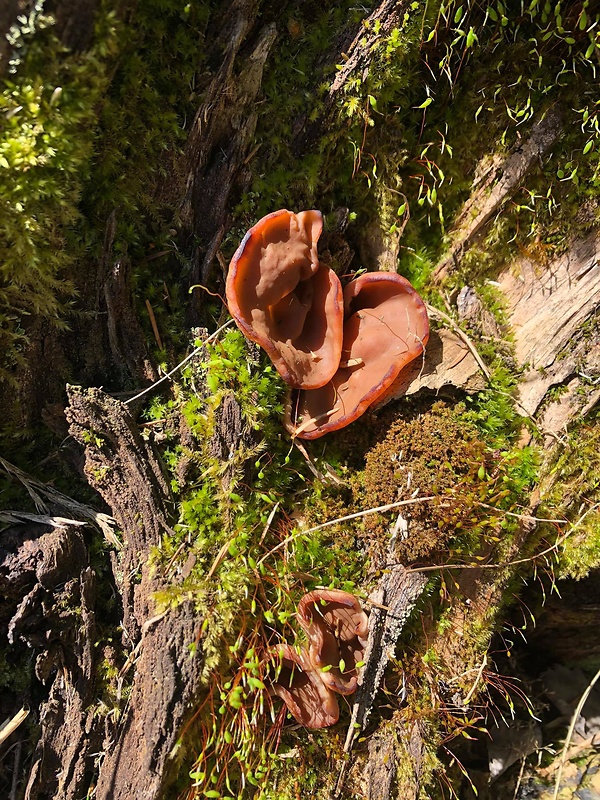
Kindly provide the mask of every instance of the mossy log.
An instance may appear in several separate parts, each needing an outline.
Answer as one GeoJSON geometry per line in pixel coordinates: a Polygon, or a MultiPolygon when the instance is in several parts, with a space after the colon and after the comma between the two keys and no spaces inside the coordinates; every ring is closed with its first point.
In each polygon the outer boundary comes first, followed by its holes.
{"type": "Polygon", "coordinates": [[[122,603],[123,644],[129,654],[120,671],[124,678],[133,667],[129,700],[121,718],[107,725],[104,758],[97,778],[96,797],[103,798],[160,797],[173,766],[180,731],[198,697],[202,659],[191,656],[189,646],[198,639],[201,622],[197,619],[192,601],[183,601],[175,608],[157,612],[152,598],[165,584],[173,585],[174,575],[154,575],[149,563],[151,549],[159,546],[163,534],[169,531],[169,492],[159,464],[151,449],[143,440],[134,419],[125,405],[96,390],[84,391],[71,387],[67,413],[71,434],[85,446],[86,458],[85,471],[91,485],[100,493],[111,510],[123,534],[123,548],[113,563],[115,583],[122,603]]]}
{"type": "MultiPolygon", "coordinates": [[[[470,714],[485,678],[488,644],[517,582],[527,575],[541,534],[535,512],[556,481],[550,462],[569,440],[570,428],[593,412],[598,400],[600,290],[598,216],[592,207],[586,227],[562,238],[560,252],[522,239],[491,276],[501,313],[496,321],[465,275],[486,291],[488,274],[471,268],[487,233],[511,206],[526,180],[576,126],[569,111],[589,101],[570,94],[560,116],[556,104],[541,107],[499,156],[496,140],[453,144],[461,163],[446,183],[425,136],[443,140],[436,158],[442,163],[454,113],[475,113],[452,87],[430,91],[429,73],[454,47],[449,32],[440,52],[433,50],[444,35],[440,4],[382,0],[356,18],[356,8],[334,4],[343,19],[335,32],[320,5],[295,2],[276,7],[254,0],[152,7],[143,47],[171,65],[142,97],[154,97],[148,144],[153,168],[131,196],[117,174],[106,181],[95,148],[118,134],[111,117],[129,98],[118,93],[146,83],[132,38],[143,4],[124,2],[116,16],[106,15],[97,0],[54,0],[56,60],[93,47],[95,22],[126,30],[118,45],[108,33],[90,62],[100,75],[87,111],[102,117],[74,194],[84,225],[71,269],[76,309],[59,330],[42,313],[16,315],[23,330],[22,361],[14,362],[17,390],[2,388],[16,430],[43,420],[61,437],[40,462],[62,460],[61,438],[69,436],[69,453],[120,528],[121,540],[108,557],[83,527],[60,520],[55,527],[33,522],[4,530],[0,544],[0,627],[23,664],[33,652],[36,667],[24,697],[37,712],[40,731],[25,780],[16,756],[10,799],[75,798],[163,800],[190,791],[189,769],[198,753],[187,754],[181,738],[209,690],[203,680],[202,624],[192,592],[176,594],[195,565],[192,542],[184,539],[167,565],[153,558],[181,515],[160,457],[135,415],[140,406],[119,401],[159,377],[158,362],[173,360],[187,335],[182,322],[212,324],[222,316],[223,272],[246,221],[267,203],[276,207],[322,199],[329,226],[322,239],[322,254],[344,278],[366,265],[396,270],[400,262],[425,285],[432,270],[437,321],[424,361],[410,370],[398,394],[416,396],[414,417],[450,430],[450,417],[431,411],[430,397],[464,398],[492,389],[488,363],[500,352],[501,369],[512,376],[496,393],[510,410],[512,457],[539,433],[539,473],[519,499],[507,541],[476,540],[468,554],[484,563],[451,564],[452,590],[442,578],[436,588],[447,600],[443,624],[423,590],[427,574],[444,575],[454,533],[437,508],[348,536],[371,571],[372,635],[362,689],[347,710],[351,732],[334,730],[326,740],[285,728],[299,745],[288,750],[293,779],[264,789],[268,798],[308,795],[413,800],[431,780],[433,751],[443,738],[431,719],[470,714]],[[171,141],[162,142],[164,109],[153,95],[169,96],[172,83],[179,93],[170,103],[186,108],[171,141]],[[401,662],[394,662],[395,641],[415,606],[417,622],[401,662]],[[406,260],[429,235],[432,215],[440,220],[427,269],[422,254],[406,260]],[[163,350],[150,300],[177,329],[163,350]],[[180,49],[194,65],[184,86],[175,83],[180,49]],[[197,12],[193,57],[178,36],[197,12]],[[268,72],[291,65],[303,88],[268,72]],[[272,118],[260,119],[268,80],[271,86],[272,118]],[[402,93],[421,67],[425,89],[402,93]],[[449,233],[438,194],[449,194],[449,233]],[[377,693],[388,676],[389,709],[377,693]],[[110,709],[99,695],[118,686],[110,709]],[[440,108],[433,131],[426,127],[436,102],[440,108]],[[366,742],[356,738],[354,725],[368,726],[366,742]],[[416,234],[409,232],[412,215],[423,214],[416,234]],[[438,287],[442,277],[455,281],[450,292],[438,287]],[[177,291],[186,297],[169,317],[177,291]],[[295,67],[306,50],[314,62],[295,67]],[[350,218],[359,216],[361,230],[352,230],[350,218]],[[108,628],[113,642],[99,650],[108,628]],[[165,34],[163,15],[176,32],[165,34]],[[319,31],[310,27],[323,11],[319,31]],[[96,197],[96,179],[105,195],[96,197]]],[[[230,529],[234,505],[261,491],[271,504],[267,519],[253,518],[248,526],[264,540],[288,497],[282,488],[275,503],[257,477],[255,488],[250,479],[274,454],[248,422],[248,405],[261,403],[255,391],[244,409],[230,385],[220,396],[201,462],[181,406],[154,422],[174,430],[184,453],[176,467],[180,488],[187,484],[187,466],[200,485],[211,469],[218,474],[222,537],[202,578],[212,579],[237,545],[230,529]]],[[[466,422],[458,446],[421,458],[423,468],[457,481],[470,497],[456,517],[461,525],[496,479],[498,450],[466,435],[466,422]],[[463,473],[449,461],[464,454],[467,463],[463,473]]],[[[378,457],[391,470],[392,501],[405,486],[393,474],[403,454],[384,451],[398,405],[369,416],[338,438],[350,464],[378,457]]],[[[335,473],[324,450],[303,450],[328,506],[326,476],[335,473]]],[[[268,572],[269,590],[313,578],[312,552],[303,571],[268,572]]],[[[297,509],[282,512],[280,540],[249,567],[282,552],[297,509]]],[[[555,50],[578,46],[587,18],[578,10],[571,38],[551,37],[555,50]]],[[[2,35],[33,3],[11,1],[0,12],[2,35]]],[[[457,82],[477,41],[466,26],[457,82]]],[[[40,104],[51,116],[63,87],[50,87],[40,104]]],[[[209,385],[195,385],[195,397],[204,415],[209,385]]],[[[69,208],[62,246],[68,250],[75,213],[69,208]]],[[[118,143],[131,156],[137,144],[120,131],[118,143]]],[[[294,497],[301,518],[307,493],[305,483],[294,497]]],[[[573,624],[573,614],[557,614],[555,630],[573,624]]],[[[336,484],[352,495],[345,463],[336,484]]],[[[280,619],[268,618],[269,635],[290,616],[284,608],[280,619]]],[[[249,349],[243,367],[249,375],[259,356],[249,349]]],[[[1,36],[0,75],[11,51],[1,36]]],[[[594,156],[596,151],[580,140],[573,149],[594,156]]],[[[465,11],[453,6],[448,32],[465,11]]],[[[593,504],[595,487],[590,480],[583,500],[593,504]]],[[[281,458],[281,472],[294,473],[288,456],[281,458]]],[[[552,240],[554,220],[539,224],[552,240]]],[[[24,109],[13,106],[6,113],[7,122],[24,109]]],[[[511,68],[491,64],[490,76],[511,68]]],[[[477,70],[472,82],[488,90],[477,70]]],[[[339,582],[355,578],[340,569],[339,582]]],[[[580,651],[597,658],[597,646],[580,651]]],[[[552,74],[548,92],[561,84],[552,74]]]]}

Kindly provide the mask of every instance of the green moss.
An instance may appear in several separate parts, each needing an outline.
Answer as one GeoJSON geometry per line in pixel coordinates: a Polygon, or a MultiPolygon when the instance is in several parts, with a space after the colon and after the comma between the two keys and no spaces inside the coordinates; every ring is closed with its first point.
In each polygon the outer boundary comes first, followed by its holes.
{"type": "Polygon", "coordinates": [[[597,506],[600,501],[600,427],[596,413],[572,431],[568,442],[551,468],[552,486],[545,500],[554,506],[559,514],[564,514],[571,524],[557,540],[563,542],[558,551],[558,577],[584,578],[591,570],[600,567],[600,513],[597,506]]]}
{"type": "Polygon", "coordinates": [[[195,80],[203,62],[203,36],[209,13],[208,4],[197,3],[184,6],[171,0],[150,0],[121,16],[107,2],[100,5],[91,47],[84,53],[70,53],[54,35],[52,17],[39,17],[39,9],[10,33],[16,49],[11,71],[0,82],[0,112],[4,121],[0,141],[0,380],[19,384],[31,324],[43,318],[64,329],[90,309],[89,262],[100,259],[111,214],[115,225],[113,249],[115,256],[127,256],[137,264],[135,279],[141,302],[149,300],[168,346],[172,337],[180,343],[182,316],[176,282],[187,263],[174,242],[177,226],[174,187],[166,192],[167,179],[178,174],[178,164],[198,102],[195,80]],[[160,276],[153,258],[161,257],[160,276]]]}
{"type": "Polygon", "coordinates": [[[187,370],[170,403],[155,402],[147,417],[168,417],[176,409],[184,415],[195,440],[171,451],[172,480],[180,516],[173,533],[165,536],[152,555],[153,570],[173,577],[169,587],[155,596],[159,607],[169,607],[191,599],[203,621],[198,641],[190,644],[191,651],[202,650],[207,700],[197,714],[195,730],[186,737],[186,747],[197,753],[189,774],[199,794],[209,790],[242,797],[249,786],[265,787],[275,762],[276,711],[265,689],[268,649],[284,641],[295,642],[296,634],[292,621],[299,598],[317,584],[352,588],[358,574],[351,533],[331,530],[306,535],[302,531],[330,516],[336,500],[333,490],[307,483],[308,467],[299,451],[292,447],[281,423],[284,387],[271,365],[238,331],[231,331],[205,350],[205,357],[187,370]],[[292,522],[291,515],[304,516],[303,525],[292,522]],[[279,546],[286,536],[290,538],[284,549],[279,546]],[[184,460],[186,465],[184,478],[179,467],[184,460]]]}
{"type": "Polygon", "coordinates": [[[2,353],[0,380],[16,380],[15,369],[24,362],[21,353],[26,336],[22,322],[29,314],[48,318],[64,327],[74,291],[72,271],[77,255],[73,250],[70,231],[81,218],[79,206],[83,185],[90,172],[98,104],[108,84],[108,54],[114,45],[116,34],[114,14],[102,15],[98,32],[103,44],[84,55],[68,54],[54,36],[51,27],[22,35],[21,57],[13,73],[0,82],[0,108],[4,121],[0,138],[0,339],[2,353]]]}

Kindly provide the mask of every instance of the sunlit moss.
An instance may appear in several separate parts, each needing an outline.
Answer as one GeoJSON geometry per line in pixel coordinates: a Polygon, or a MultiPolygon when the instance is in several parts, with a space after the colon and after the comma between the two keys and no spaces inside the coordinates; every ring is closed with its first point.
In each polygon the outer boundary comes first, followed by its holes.
{"type": "Polygon", "coordinates": [[[598,422],[598,414],[594,414],[574,430],[552,468],[550,475],[552,483],[548,496],[559,512],[565,514],[571,524],[558,539],[562,543],[558,551],[558,577],[584,578],[590,571],[600,566],[600,513],[598,507],[600,500],[600,426],[598,422]]]}

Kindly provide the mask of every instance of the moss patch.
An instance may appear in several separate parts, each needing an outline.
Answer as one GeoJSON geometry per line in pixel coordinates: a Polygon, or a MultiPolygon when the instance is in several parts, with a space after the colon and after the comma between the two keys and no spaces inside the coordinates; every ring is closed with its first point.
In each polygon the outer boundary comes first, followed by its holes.
{"type": "MultiPolygon", "coordinates": [[[[409,522],[409,534],[405,541],[398,535],[395,547],[395,556],[402,563],[408,563],[444,549],[450,538],[466,529],[474,512],[472,484],[480,481],[478,474],[482,469],[484,477],[489,454],[474,425],[464,421],[464,408],[454,409],[441,403],[435,403],[429,412],[420,414],[409,420],[396,419],[384,440],[368,452],[362,479],[362,493],[366,507],[375,507],[415,497],[415,492],[422,496],[435,495],[435,502],[411,505],[402,512],[409,522]]],[[[382,551],[389,539],[389,519],[378,515],[365,518],[364,536],[368,538],[372,547],[374,539],[381,543],[377,549],[382,551]]]]}

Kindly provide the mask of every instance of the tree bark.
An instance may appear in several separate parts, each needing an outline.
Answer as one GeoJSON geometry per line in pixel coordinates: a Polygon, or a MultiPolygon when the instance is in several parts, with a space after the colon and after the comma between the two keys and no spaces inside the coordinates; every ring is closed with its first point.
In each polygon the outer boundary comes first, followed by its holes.
{"type": "Polygon", "coordinates": [[[71,435],[86,447],[85,471],[90,483],[106,501],[123,534],[123,548],[113,563],[115,582],[120,594],[125,645],[129,651],[128,660],[120,670],[123,677],[135,665],[130,698],[118,721],[109,727],[104,747],[105,757],[100,767],[96,790],[97,798],[114,800],[134,797],[159,798],[173,768],[179,731],[190,714],[193,701],[197,698],[202,661],[199,656],[192,657],[188,646],[198,639],[201,621],[196,619],[192,602],[184,601],[174,609],[158,610],[153,600],[154,593],[177,582],[174,575],[153,575],[149,561],[151,548],[159,546],[163,534],[169,531],[169,491],[158,460],[141,435],[134,419],[125,405],[96,390],[86,391],[70,387],[67,414],[71,435]]]}
{"type": "MultiPolygon", "coordinates": [[[[45,692],[39,713],[40,734],[26,786],[26,800],[76,800],[93,790],[96,800],[162,800],[170,789],[179,766],[179,739],[202,696],[202,656],[194,652],[203,626],[190,599],[171,607],[157,606],[156,596],[183,583],[181,571],[154,572],[150,555],[172,531],[176,508],[158,455],[140,433],[135,410],[101,390],[68,386],[67,431],[85,454],[85,477],[117,522],[121,538],[111,557],[109,584],[115,594],[115,622],[124,632],[119,646],[99,652],[100,583],[84,528],[71,520],[22,523],[5,530],[0,541],[0,626],[13,646],[35,651],[35,675],[45,692]],[[108,667],[116,673],[117,703],[108,713],[98,702],[101,672],[108,667]]],[[[239,193],[248,185],[263,73],[291,6],[268,13],[258,0],[231,0],[220,7],[207,59],[212,71],[171,187],[177,196],[173,207],[189,240],[195,241],[188,285],[210,283],[239,193]]],[[[570,242],[567,252],[540,265],[526,255],[503,272],[497,284],[505,299],[517,365],[523,372],[518,388],[520,408],[548,437],[548,452],[574,419],[588,415],[600,398],[600,390],[589,377],[600,369],[598,333],[593,324],[600,302],[600,240],[595,230],[570,242]],[[557,400],[551,392],[558,387],[567,389],[557,400]]],[[[38,319],[31,320],[31,367],[19,380],[26,423],[36,421],[48,399],[59,404],[55,416],[60,432],[63,385],[72,374],[82,383],[100,383],[118,391],[154,381],[159,375],[137,315],[132,287],[133,264],[115,252],[115,211],[105,220],[103,251],[84,290],[92,317],[71,333],[58,333],[38,319]]],[[[385,563],[374,595],[366,665],[354,703],[345,747],[347,762],[339,777],[336,797],[343,797],[348,785],[362,787],[370,800],[417,799],[422,787],[427,731],[400,707],[359,750],[355,745],[355,724],[365,729],[402,628],[424,588],[425,575],[404,565],[385,563]]],[[[553,148],[563,129],[560,115],[552,109],[535,123],[529,135],[475,187],[450,231],[449,253],[435,269],[434,281],[450,274],[472,243],[511,198],[532,166],[553,148]]],[[[353,76],[367,77],[379,42],[401,23],[409,3],[383,0],[362,24],[342,30],[328,61],[343,64],[332,81],[320,118],[310,123],[302,117],[290,136],[289,146],[296,155],[306,154],[336,123],[336,104],[353,76]]],[[[423,361],[405,373],[397,394],[473,393],[486,387],[486,373],[471,337],[448,321],[433,332],[423,361]]],[[[455,605],[447,617],[445,634],[423,619],[431,647],[459,673],[466,668],[462,634],[472,614],[488,620],[503,599],[506,586],[520,572],[518,563],[499,570],[471,569],[458,573],[455,605]]],[[[56,31],[66,47],[84,50],[92,37],[97,0],[55,0],[56,31]]],[[[226,463],[237,447],[250,441],[236,397],[226,393],[216,419],[210,454],[226,463]]],[[[540,497],[534,492],[505,560],[514,562],[537,534],[534,514],[540,497]]],[[[340,227],[325,234],[321,243],[339,252],[344,271],[353,263],[353,252],[340,227]]],[[[457,315],[481,332],[490,321],[462,296],[457,315]]],[[[0,13],[0,35],[29,4],[12,0],[0,13]]],[[[187,309],[190,322],[202,318],[202,303],[195,299],[187,309]]],[[[0,36],[0,74],[6,59],[5,36],[0,36]]],[[[223,472],[223,489],[227,491],[234,467],[223,472]]],[[[457,698],[468,711],[472,696],[457,698]]],[[[493,327],[492,339],[504,333],[493,327]]]]}

